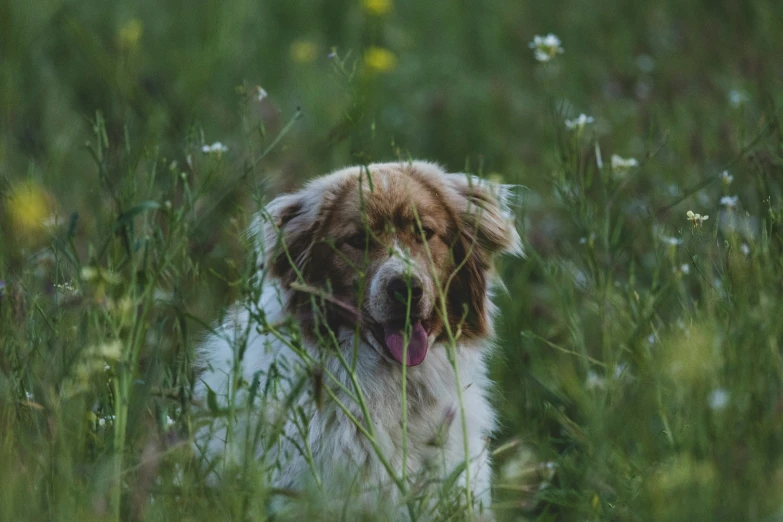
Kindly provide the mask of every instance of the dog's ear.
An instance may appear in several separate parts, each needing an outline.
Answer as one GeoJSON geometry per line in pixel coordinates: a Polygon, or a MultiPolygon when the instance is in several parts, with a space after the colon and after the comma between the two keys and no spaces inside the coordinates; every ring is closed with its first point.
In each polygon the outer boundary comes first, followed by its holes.
{"type": "Polygon", "coordinates": [[[511,188],[463,174],[447,174],[447,184],[453,190],[452,195],[456,212],[458,235],[453,246],[454,261],[458,269],[448,293],[451,320],[462,321],[459,327],[464,339],[492,334],[491,318],[494,308],[490,299],[493,267],[492,262],[494,254],[505,253],[523,255],[520,237],[514,225],[514,219],[507,205],[511,188]]]}
{"type": "Polygon", "coordinates": [[[506,253],[519,256],[524,256],[520,237],[516,229],[513,216],[508,207],[512,187],[487,181],[475,176],[463,174],[447,174],[448,183],[458,193],[457,206],[459,214],[461,233],[472,244],[473,249],[479,249],[485,254],[506,253]]]}
{"type": "Polygon", "coordinates": [[[311,191],[304,189],[295,193],[278,196],[267,205],[261,215],[260,224],[263,258],[270,275],[281,280],[285,286],[301,278],[304,274],[312,247],[317,226],[320,206],[320,198],[312,196],[311,191]]]}

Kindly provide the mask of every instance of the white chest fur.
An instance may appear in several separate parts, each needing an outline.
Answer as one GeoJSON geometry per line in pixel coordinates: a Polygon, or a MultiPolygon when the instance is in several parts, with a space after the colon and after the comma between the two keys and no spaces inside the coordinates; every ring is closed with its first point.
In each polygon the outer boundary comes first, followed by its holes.
{"type": "MultiPolygon", "coordinates": [[[[495,415],[485,395],[489,386],[484,359],[489,347],[434,344],[422,365],[406,369],[406,415],[403,419],[402,366],[382,357],[368,345],[359,345],[354,366],[354,332],[338,333],[343,360],[319,347],[305,344],[300,352],[283,337],[270,333],[258,333],[248,310],[239,310],[201,346],[201,359],[206,369],[196,387],[196,396],[204,400],[212,389],[222,408],[230,407],[236,415],[219,418],[213,425],[197,432],[196,445],[208,458],[221,457],[226,465],[253,457],[273,487],[300,490],[316,489],[327,498],[344,500],[357,492],[362,500],[354,505],[377,505],[378,500],[395,504],[415,498],[434,506],[444,494],[445,480],[468,463],[470,488],[476,506],[490,507],[490,469],[487,439],[495,425],[495,415]],[[448,350],[452,350],[458,373],[450,361],[448,350]],[[236,360],[240,351],[244,352],[239,365],[236,360]],[[246,384],[237,387],[240,375],[246,384]]],[[[282,316],[276,286],[267,286],[259,303],[271,325],[282,316]]],[[[451,486],[451,495],[467,482],[464,471],[451,486]]]]}

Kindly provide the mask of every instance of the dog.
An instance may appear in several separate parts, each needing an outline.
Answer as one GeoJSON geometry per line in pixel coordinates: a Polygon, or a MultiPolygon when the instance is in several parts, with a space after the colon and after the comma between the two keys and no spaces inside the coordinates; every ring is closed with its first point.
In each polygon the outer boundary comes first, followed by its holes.
{"type": "Polygon", "coordinates": [[[207,337],[198,353],[203,371],[193,393],[220,413],[218,420],[196,432],[196,446],[206,458],[219,457],[224,466],[252,456],[270,486],[290,492],[319,491],[325,505],[346,504],[378,513],[382,505],[404,518],[434,518],[438,512],[469,509],[491,518],[490,461],[488,439],[497,423],[488,395],[491,388],[485,361],[493,346],[493,259],[500,253],[522,255],[521,241],[508,207],[509,187],[463,174],[451,174],[430,162],[413,161],[350,167],[314,179],[297,192],[282,195],[270,202],[251,226],[251,234],[258,239],[263,263],[254,285],[261,290],[207,337]]]}

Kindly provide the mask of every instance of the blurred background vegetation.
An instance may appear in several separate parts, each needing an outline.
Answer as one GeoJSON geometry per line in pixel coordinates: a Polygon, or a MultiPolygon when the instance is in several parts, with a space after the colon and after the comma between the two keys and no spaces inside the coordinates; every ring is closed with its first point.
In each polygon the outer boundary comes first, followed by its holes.
{"type": "Polygon", "coordinates": [[[494,445],[522,441],[496,458],[498,519],[583,520],[762,520],[783,518],[782,275],[781,239],[783,160],[779,108],[783,100],[783,3],[775,1],[695,0],[521,2],[517,1],[265,0],[96,2],[3,0],[0,4],[0,472],[0,520],[180,519],[203,520],[263,517],[266,501],[257,486],[203,494],[198,470],[188,464],[190,362],[197,337],[243,290],[249,270],[241,233],[258,201],[346,164],[415,157],[522,186],[518,211],[529,258],[500,265],[509,293],[500,296],[500,352],[492,363],[502,424],[494,445]],[[537,62],[529,42],[552,31],[565,50],[546,63],[537,62]],[[127,417],[113,425],[117,395],[128,398],[127,417]],[[639,162],[634,168],[610,167],[614,154],[639,162]],[[595,120],[570,130],[565,123],[583,112],[595,120]],[[106,372],[92,370],[89,361],[118,359],[106,372]],[[710,216],[700,227],[685,219],[687,210],[710,216]],[[119,489],[115,479],[118,452],[123,456],[119,489]]]}

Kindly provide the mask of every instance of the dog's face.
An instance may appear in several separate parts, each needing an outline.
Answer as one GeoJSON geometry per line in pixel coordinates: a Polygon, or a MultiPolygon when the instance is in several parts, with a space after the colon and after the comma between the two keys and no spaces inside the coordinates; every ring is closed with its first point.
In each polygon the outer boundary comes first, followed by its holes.
{"type": "Polygon", "coordinates": [[[316,179],[299,192],[279,197],[269,205],[264,241],[271,275],[292,291],[286,307],[301,319],[306,333],[315,335],[317,329],[346,327],[354,330],[358,324],[362,339],[383,356],[412,367],[423,362],[431,345],[447,339],[470,340],[490,334],[488,280],[493,254],[504,251],[520,253],[519,238],[509,214],[504,209],[502,188],[462,174],[448,174],[426,162],[369,165],[347,169],[316,179]]]}

